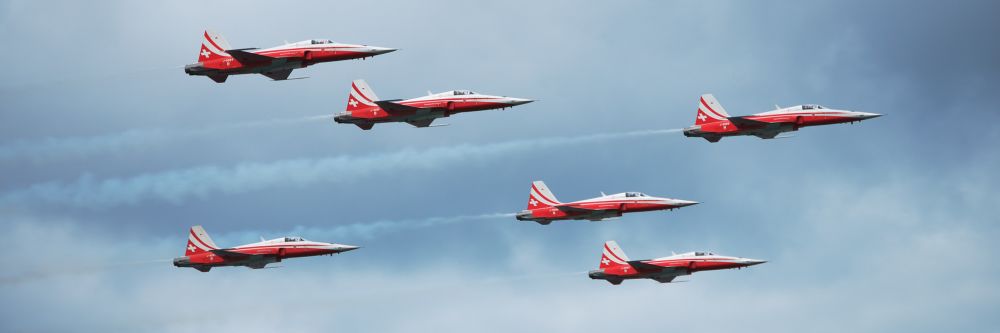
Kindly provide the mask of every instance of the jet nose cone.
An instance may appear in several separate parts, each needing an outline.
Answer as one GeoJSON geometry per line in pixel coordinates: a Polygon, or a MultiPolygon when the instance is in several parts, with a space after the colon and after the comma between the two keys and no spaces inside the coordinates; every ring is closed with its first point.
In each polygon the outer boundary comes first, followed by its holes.
{"type": "Polygon", "coordinates": [[[684,207],[699,204],[699,202],[686,200],[674,199],[675,200],[671,200],[672,204],[678,207],[684,207]]]}
{"type": "Polygon", "coordinates": [[[360,246],[359,246],[335,244],[331,246],[332,249],[337,251],[340,252],[345,252],[361,248],[360,246]]]}
{"type": "Polygon", "coordinates": [[[743,262],[746,266],[751,266],[768,262],[764,260],[750,259],[744,259],[743,262]]]}
{"type": "Polygon", "coordinates": [[[516,98],[508,98],[508,103],[514,106],[525,104],[533,102],[534,101],[530,99],[516,98]]]}
{"type": "Polygon", "coordinates": [[[369,49],[369,53],[375,54],[378,55],[393,52],[397,50],[397,49],[392,48],[380,47],[370,46],[369,49]]]}
{"type": "Polygon", "coordinates": [[[861,112],[857,112],[859,118],[863,120],[865,120],[880,117],[882,116],[882,114],[872,113],[861,112]]]}

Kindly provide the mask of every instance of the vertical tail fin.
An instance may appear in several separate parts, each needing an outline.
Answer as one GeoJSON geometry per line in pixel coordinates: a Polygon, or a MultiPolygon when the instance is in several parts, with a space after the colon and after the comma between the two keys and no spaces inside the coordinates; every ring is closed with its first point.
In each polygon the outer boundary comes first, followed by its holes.
{"type": "Polygon", "coordinates": [[[628,264],[629,259],[623,251],[613,239],[605,243],[603,249],[601,260],[599,266],[599,268],[603,270],[610,267],[614,267],[628,264]]]}
{"type": "Polygon", "coordinates": [[[545,184],[543,181],[534,181],[531,188],[527,208],[528,210],[553,206],[561,204],[558,200],[545,184]]]}
{"type": "Polygon", "coordinates": [[[185,256],[189,256],[195,254],[202,253],[217,249],[218,247],[203,228],[199,225],[190,228],[187,246],[185,252],[185,256]]]}
{"type": "Polygon", "coordinates": [[[346,109],[349,112],[366,109],[372,107],[378,107],[374,102],[380,100],[377,96],[366,82],[363,79],[353,80],[346,109]]]}
{"type": "Polygon", "coordinates": [[[198,61],[201,62],[231,57],[230,55],[224,51],[231,49],[229,44],[220,34],[207,30],[203,33],[203,42],[199,52],[198,61]]]}
{"type": "Polygon", "coordinates": [[[700,125],[706,123],[710,123],[725,120],[730,117],[724,108],[715,98],[712,94],[703,94],[700,99],[695,125],[700,125]]]}

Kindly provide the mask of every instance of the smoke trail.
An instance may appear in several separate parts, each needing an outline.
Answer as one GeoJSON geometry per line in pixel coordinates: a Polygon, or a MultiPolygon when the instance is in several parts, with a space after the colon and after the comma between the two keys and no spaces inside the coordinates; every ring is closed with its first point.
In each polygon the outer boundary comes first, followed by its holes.
{"type": "Polygon", "coordinates": [[[72,275],[80,275],[100,272],[115,269],[143,265],[171,262],[173,259],[158,259],[106,264],[95,264],[83,265],[63,266],[19,273],[11,275],[0,276],[0,286],[16,285],[22,283],[30,282],[38,280],[63,276],[72,275]]]}
{"type": "Polygon", "coordinates": [[[97,73],[89,75],[67,76],[62,73],[56,78],[44,78],[41,80],[30,82],[20,82],[12,85],[0,86],[0,96],[5,95],[12,95],[23,94],[26,92],[50,92],[54,86],[72,86],[84,84],[92,84],[100,82],[133,78],[142,75],[146,75],[153,72],[182,69],[184,65],[178,66],[161,66],[142,68],[137,68],[129,70],[120,70],[97,73]]]}
{"type": "Polygon", "coordinates": [[[151,199],[163,200],[173,203],[180,203],[192,197],[202,198],[219,193],[240,193],[278,186],[304,186],[319,183],[332,183],[356,179],[399,169],[414,170],[426,170],[473,161],[499,157],[523,151],[635,137],[679,132],[679,129],[669,129],[597,134],[571,137],[557,137],[522,140],[477,145],[469,144],[420,150],[409,149],[393,152],[359,156],[342,156],[317,159],[295,159],[264,163],[244,163],[228,168],[216,166],[205,166],[165,172],[143,174],[129,178],[114,178],[98,180],[89,175],[82,176],[74,183],[47,182],[8,192],[0,196],[0,206],[4,205],[33,202],[68,205],[90,208],[100,208],[131,204],[151,199]]]}
{"type": "Polygon", "coordinates": [[[493,214],[470,215],[446,217],[433,217],[420,219],[398,220],[384,220],[372,222],[362,222],[332,227],[296,227],[291,234],[302,235],[309,235],[318,239],[371,239],[382,233],[389,233],[415,229],[434,227],[468,221],[488,220],[514,217],[516,213],[491,213],[493,214]]]}
{"type": "MultiPolygon", "coordinates": [[[[440,217],[400,220],[383,220],[372,222],[361,222],[338,226],[306,227],[299,226],[284,234],[289,235],[306,235],[309,239],[328,241],[337,241],[345,239],[356,240],[371,240],[384,233],[391,233],[424,228],[435,227],[462,222],[489,220],[514,217],[515,213],[493,213],[487,214],[440,217]]],[[[44,279],[99,273],[112,270],[152,264],[169,263],[173,259],[154,259],[152,260],[138,260],[108,263],[82,263],[75,262],[71,264],[61,263],[48,265],[23,272],[5,275],[0,275],[0,287],[32,282],[44,279]]],[[[238,243],[242,240],[252,239],[263,232],[247,232],[225,233],[220,235],[215,239],[232,244],[238,243]]],[[[184,239],[178,238],[175,243],[179,246],[183,245],[184,239]]],[[[91,240],[93,236],[77,237],[91,240]]],[[[34,264],[38,264],[40,259],[36,257],[34,264]]],[[[132,249],[119,252],[136,252],[132,249]]]]}
{"type": "Polygon", "coordinates": [[[197,128],[183,129],[140,129],[105,135],[84,137],[50,138],[38,141],[20,141],[0,146],[0,161],[27,158],[35,160],[40,160],[57,158],[80,157],[103,153],[112,153],[131,148],[188,139],[215,134],[219,131],[300,123],[328,119],[331,115],[320,115],[295,118],[287,118],[224,124],[197,128]]]}

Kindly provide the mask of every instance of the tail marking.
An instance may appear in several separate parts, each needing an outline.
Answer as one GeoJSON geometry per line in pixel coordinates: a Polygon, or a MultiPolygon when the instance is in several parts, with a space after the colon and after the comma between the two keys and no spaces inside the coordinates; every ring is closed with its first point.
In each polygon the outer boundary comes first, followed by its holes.
{"type": "Polygon", "coordinates": [[[203,42],[199,54],[198,61],[203,62],[225,58],[229,58],[231,56],[224,51],[232,48],[220,34],[207,30],[203,33],[203,42]]]}
{"type": "Polygon", "coordinates": [[[695,125],[700,125],[705,123],[709,123],[726,120],[728,119],[729,115],[719,102],[714,97],[712,94],[705,94],[700,97],[698,112],[695,123],[695,125]]]}
{"type": "Polygon", "coordinates": [[[554,195],[542,181],[536,181],[532,183],[527,208],[528,210],[555,206],[561,204],[554,195]]]}
{"type": "Polygon", "coordinates": [[[346,109],[346,111],[352,111],[374,107],[379,107],[374,102],[380,100],[367,83],[363,80],[359,79],[353,81],[346,109]]]}
{"type": "Polygon", "coordinates": [[[189,232],[189,237],[185,253],[186,256],[201,253],[208,252],[219,248],[201,226],[192,226],[189,232]]]}
{"type": "Polygon", "coordinates": [[[615,267],[628,264],[629,259],[615,241],[611,240],[604,243],[603,251],[599,267],[601,270],[611,267],[615,267]]]}

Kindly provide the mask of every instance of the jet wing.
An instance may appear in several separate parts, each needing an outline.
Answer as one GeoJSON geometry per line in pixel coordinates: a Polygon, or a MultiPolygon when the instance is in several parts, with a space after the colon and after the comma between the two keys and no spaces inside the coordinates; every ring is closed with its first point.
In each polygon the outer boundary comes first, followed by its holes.
{"type": "Polygon", "coordinates": [[[282,70],[262,73],[262,75],[266,76],[274,80],[278,81],[283,80],[287,80],[290,75],[292,71],[292,69],[284,69],[286,70],[282,70]]]}
{"type": "Polygon", "coordinates": [[[651,264],[638,260],[631,261],[627,263],[638,271],[642,273],[646,273],[659,272],[663,271],[666,269],[671,269],[671,267],[665,267],[651,264]]]}
{"type": "Polygon", "coordinates": [[[416,127],[421,128],[430,126],[434,119],[428,119],[426,120],[425,120],[405,121],[409,124],[416,127]]]}
{"type": "Polygon", "coordinates": [[[626,262],[640,273],[654,275],[650,278],[661,283],[667,283],[672,281],[676,276],[685,275],[689,273],[685,267],[667,267],[650,264],[639,260],[635,260],[626,262]]]}
{"type": "Polygon", "coordinates": [[[209,251],[225,259],[234,260],[241,260],[257,256],[260,256],[258,255],[246,254],[242,253],[224,250],[219,249],[209,251]]]}
{"type": "Polygon", "coordinates": [[[674,278],[675,280],[676,276],[659,276],[650,278],[660,283],[670,283],[674,278]]]}
{"type": "Polygon", "coordinates": [[[253,49],[234,49],[232,50],[225,50],[228,54],[242,63],[253,63],[270,62],[278,58],[271,57],[262,55],[250,52],[246,52],[253,49]]]}
{"type": "Polygon", "coordinates": [[[729,117],[728,120],[732,123],[738,127],[745,128],[754,128],[765,127],[773,123],[759,121],[745,118],[746,117],[729,117]]]}
{"type": "Polygon", "coordinates": [[[558,206],[554,207],[565,213],[584,214],[606,212],[611,211],[602,209],[598,210],[582,208],[575,207],[569,206],[558,206]]]}
{"type": "Polygon", "coordinates": [[[415,112],[424,109],[396,103],[401,100],[384,100],[382,101],[375,101],[374,103],[387,112],[391,113],[396,112],[415,112]]]}

